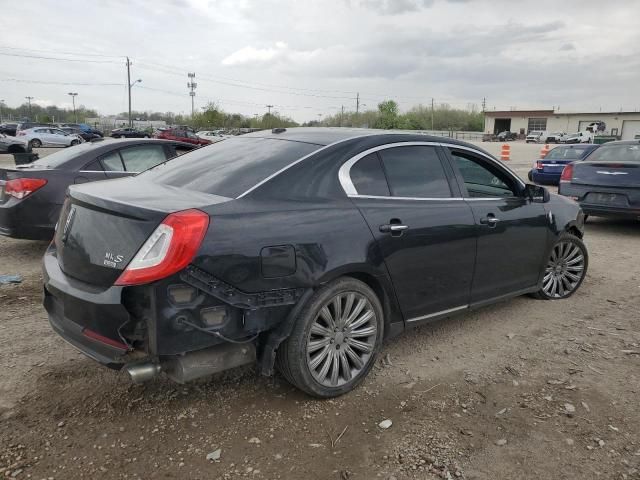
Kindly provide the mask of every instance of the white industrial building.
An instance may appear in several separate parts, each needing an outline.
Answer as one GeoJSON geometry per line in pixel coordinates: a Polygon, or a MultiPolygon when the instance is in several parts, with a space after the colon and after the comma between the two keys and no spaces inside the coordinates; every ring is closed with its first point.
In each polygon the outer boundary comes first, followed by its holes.
{"type": "Polygon", "coordinates": [[[511,111],[485,111],[485,133],[498,133],[504,131],[510,131],[518,134],[525,135],[532,131],[540,131],[574,133],[585,130],[588,125],[594,122],[604,122],[606,127],[603,133],[618,137],[623,140],[634,139],[635,135],[640,135],[640,112],[611,112],[581,113],[557,112],[553,110],[515,110],[511,111]]]}

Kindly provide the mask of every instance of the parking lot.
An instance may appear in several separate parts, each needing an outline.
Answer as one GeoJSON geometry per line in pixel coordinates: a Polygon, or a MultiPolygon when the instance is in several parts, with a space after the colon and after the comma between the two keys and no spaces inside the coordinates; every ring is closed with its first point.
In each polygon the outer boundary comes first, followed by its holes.
{"type": "MultiPolygon", "coordinates": [[[[310,399],[280,378],[257,377],[250,367],[180,387],[161,377],[145,385],[133,385],[123,372],[108,371],[76,351],[50,330],[42,302],[40,259],[48,243],[0,238],[1,274],[21,274],[23,283],[0,286],[0,422],[0,476],[19,478],[199,478],[416,479],[433,478],[494,479],[640,478],[640,419],[637,414],[640,385],[640,222],[590,218],[584,239],[590,251],[589,272],[583,286],[569,299],[556,302],[519,298],[409,331],[386,345],[377,365],[359,388],[343,397],[325,401],[310,399]],[[382,430],[379,423],[391,419],[392,426],[382,430]]],[[[524,179],[541,146],[512,141],[510,166],[524,179]]],[[[478,144],[499,157],[501,143],[478,144]]],[[[13,164],[9,156],[0,155],[0,168],[13,164]]],[[[54,150],[40,148],[41,157],[54,150]]]]}

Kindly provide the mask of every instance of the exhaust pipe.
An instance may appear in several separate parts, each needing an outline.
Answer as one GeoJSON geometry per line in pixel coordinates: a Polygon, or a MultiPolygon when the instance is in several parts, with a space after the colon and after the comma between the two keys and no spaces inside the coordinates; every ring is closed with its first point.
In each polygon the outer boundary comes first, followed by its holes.
{"type": "Polygon", "coordinates": [[[163,370],[169,378],[178,383],[185,383],[190,381],[254,362],[256,361],[256,350],[254,344],[232,344],[228,343],[175,357],[163,364],[163,370]]]}
{"type": "Polygon", "coordinates": [[[132,381],[137,384],[143,383],[153,378],[159,374],[161,370],[161,366],[159,364],[149,363],[140,363],[136,364],[125,365],[125,369],[129,375],[132,381]]]}

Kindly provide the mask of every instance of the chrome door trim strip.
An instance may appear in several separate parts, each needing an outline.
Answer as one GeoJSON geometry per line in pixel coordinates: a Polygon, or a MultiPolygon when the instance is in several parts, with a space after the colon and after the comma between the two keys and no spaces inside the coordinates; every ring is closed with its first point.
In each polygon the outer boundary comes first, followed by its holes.
{"type": "Polygon", "coordinates": [[[372,199],[394,200],[425,201],[461,201],[465,199],[461,197],[436,197],[432,198],[424,197],[405,197],[385,196],[365,195],[361,195],[357,194],[355,195],[349,195],[348,194],[349,198],[372,199]]]}
{"type": "Polygon", "coordinates": [[[469,308],[469,303],[458,307],[456,307],[441,311],[407,320],[407,323],[420,321],[439,316],[444,315],[469,308]]]}

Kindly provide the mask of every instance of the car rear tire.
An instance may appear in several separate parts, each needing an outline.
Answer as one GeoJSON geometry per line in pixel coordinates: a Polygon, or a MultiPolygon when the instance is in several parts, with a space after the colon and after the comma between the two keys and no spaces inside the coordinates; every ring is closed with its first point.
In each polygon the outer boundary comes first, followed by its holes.
{"type": "Polygon", "coordinates": [[[70,145],[73,146],[75,146],[79,144],[80,142],[77,140],[73,140],[70,145]]]}
{"type": "Polygon", "coordinates": [[[530,170],[528,173],[528,180],[532,182],[533,182],[533,178],[532,173],[530,170]]]}
{"type": "Polygon", "coordinates": [[[289,382],[309,395],[321,398],[328,398],[338,396],[348,392],[363,380],[374,364],[377,355],[381,348],[384,330],[383,309],[377,296],[366,284],[353,278],[343,277],[320,288],[309,300],[300,312],[290,336],[279,347],[277,355],[277,364],[280,371],[289,382]]]}
{"type": "Polygon", "coordinates": [[[30,142],[31,147],[34,148],[39,148],[42,146],[42,142],[38,139],[32,139],[30,142]]]}
{"type": "Polygon", "coordinates": [[[588,253],[583,241],[571,233],[563,233],[552,248],[547,260],[543,274],[543,279],[539,290],[533,295],[537,298],[547,300],[554,300],[567,298],[577,291],[585,278],[588,266],[588,253]]]}

